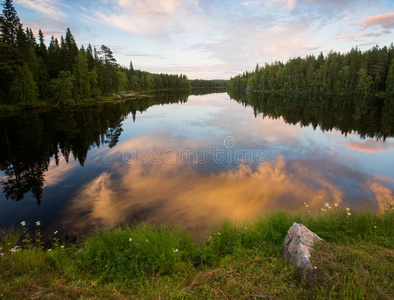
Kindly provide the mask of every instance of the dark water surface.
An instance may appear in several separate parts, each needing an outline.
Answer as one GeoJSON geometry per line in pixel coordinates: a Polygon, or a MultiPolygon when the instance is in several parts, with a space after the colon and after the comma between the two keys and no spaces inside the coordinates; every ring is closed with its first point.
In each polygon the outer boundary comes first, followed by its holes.
{"type": "Polygon", "coordinates": [[[0,177],[2,189],[0,196],[0,227],[19,226],[20,220],[32,224],[39,219],[44,229],[67,231],[70,235],[98,227],[132,224],[144,221],[182,226],[202,235],[208,227],[226,217],[239,220],[246,220],[276,209],[298,212],[306,201],[310,213],[315,213],[327,203],[333,209],[368,207],[383,211],[393,199],[394,179],[394,99],[349,99],[320,97],[242,96],[235,100],[225,93],[195,96],[170,94],[118,103],[21,113],[0,117],[0,177]]]}

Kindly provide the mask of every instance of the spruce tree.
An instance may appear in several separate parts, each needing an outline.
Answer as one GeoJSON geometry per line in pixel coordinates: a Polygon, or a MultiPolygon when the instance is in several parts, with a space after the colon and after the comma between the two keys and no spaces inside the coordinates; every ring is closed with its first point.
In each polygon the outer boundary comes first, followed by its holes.
{"type": "Polygon", "coordinates": [[[0,41],[15,46],[17,43],[17,37],[18,31],[21,26],[20,20],[14,7],[13,6],[12,0],[5,0],[3,4],[3,8],[2,15],[0,19],[1,24],[0,25],[0,41]]]}

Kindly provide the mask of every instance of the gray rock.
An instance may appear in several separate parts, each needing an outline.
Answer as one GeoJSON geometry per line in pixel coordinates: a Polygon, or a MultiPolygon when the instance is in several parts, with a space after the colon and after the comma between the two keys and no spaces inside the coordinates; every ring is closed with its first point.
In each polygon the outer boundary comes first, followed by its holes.
{"type": "Polygon", "coordinates": [[[301,224],[294,222],[288,231],[284,243],[284,253],[285,257],[289,259],[290,263],[297,266],[300,272],[304,279],[312,278],[315,270],[311,265],[310,259],[314,244],[323,241],[320,237],[311,231],[305,226],[301,224]]]}

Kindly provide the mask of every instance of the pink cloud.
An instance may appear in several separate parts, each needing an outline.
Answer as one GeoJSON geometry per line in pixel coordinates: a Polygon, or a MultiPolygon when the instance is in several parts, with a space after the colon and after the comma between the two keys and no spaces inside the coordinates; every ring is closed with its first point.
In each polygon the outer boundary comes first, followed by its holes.
{"type": "Polygon", "coordinates": [[[348,149],[353,150],[370,153],[381,152],[385,152],[390,148],[394,148],[394,144],[379,142],[371,139],[364,142],[359,142],[353,141],[342,143],[348,149]]]}
{"type": "Polygon", "coordinates": [[[374,16],[369,16],[364,18],[361,22],[361,23],[364,27],[368,27],[372,26],[379,25],[386,29],[390,28],[394,28],[394,12],[389,12],[383,15],[381,14],[374,16]]]}
{"type": "Polygon", "coordinates": [[[312,45],[310,46],[302,47],[301,50],[307,51],[311,51],[320,49],[321,47],[316,45],[312,45]]]}
{"type": "Polygon", "coordinates": [[[377,37],[382,35],[384,33],[348,33],[350,34],[341,35],[334,38],[337,39],[353,38],[370,37],[377,37]]]}

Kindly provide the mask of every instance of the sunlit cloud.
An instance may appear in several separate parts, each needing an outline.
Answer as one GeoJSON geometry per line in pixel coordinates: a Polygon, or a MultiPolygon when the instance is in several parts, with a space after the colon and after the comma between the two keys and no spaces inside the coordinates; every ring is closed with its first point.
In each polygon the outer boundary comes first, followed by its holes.
{"type": "Polygon", "coordinates": [[[53,17],[61,17],[65,15],[65,13],[58,7],[67,7],[62,2],[54,0],[15,0],[15,3],[19,4],[26,7],[30,8],[39,12],[46,15],[50,15],[53,17]]]}
{"type": "Polygon", "coordinates": [[[175,13],[179,13],[179,10],[184,11],[186,8],[187,4],[191,4],[195,5],[198,3],[195,1],[173,0],[160,1],[162,0],[147,0],[141,1],[137,0],[118,0],[117,2],[120,8],[125,9],[129,11],[129,13],[140,15],[170,15],[175,13]]]}
{"type": "Polygon", "coordinates": [[[366,37],[378,37],[384,34],[389,34],[392,32],[388,31],[384,31],[380,33],[351,33],[338,36],[337,36],[334,38],[338,40],[341,39],[352,39],[366,37]]]}
{"type": "Polygon", "coordinates": [[[394,28],[394,12],[389,12],[385,14],[381,14],[374,16],[369,16],[364,18],[361,22],[361,24],[365,27],[376,26],[376,25],[380,26],[385,29],[394,28]]]}
{"type": "Polygon", "coordinates": [[[175,72],[179,69],[191,78],[224,79],[254,68],[256,63],[263,64],[278,60],[285,61],[293,57],[302,56],[318,50],[325,54],[331,50],[345,52],[356,46],[365,49],[370,45],[388,45],[392,42],[393,14],[393,4],[386,0],[377,1],[372,8],[367,0],[358,1],[356,6],[352,0],[259,0],[223,1],[171,0],[167,1],[151,0],[116,0],[86,1],[42,0],[15,0],[18,4],[35,12],[30,14],[25,25],[34,29],[45,29],[44,33],[49,36],[53,33],[64,32],[67,27],[71,28],[78,43],[97,45],[103,44],[124,47],[128,47],[129,51],[114,52],[119,63],[123,65],[129,65],[130,52],[137,53],[147,51],[150,55],[144,56],[136,55],[135,65],[145,70],[162,73],[175,72]],[[381,26],[381,31],[375,32],[370,30],[381,26]],[[366,17],[369,8],[371,8],[370,16],[366,17]]]}
{"type": "Polygon", "coordinates": [[[320,201],[318,196],[331,203],[341,203],[344,194],[341,189],[333,184],[330,179],[318,170],[307,169],[301,164],[289,164],[280,156],[270,164],[262,164],[255,168],[245,165],[239,165],[233,169],[211,174],[200,174],[194,166],[181,164],[165,164],[149,165],[132,162],[128,165],[118,167],[115,173],[103,173],[91,182],[82,188],[65,214],[65,224],[76,229],[86,229],[92,226],[123,224],[134,220],[181,225],[198,232],[202,228],[206,229],[225,217],[243,221],[253,218],[277,208],[285,208],[290,211],[298,211],[305,201],[310,205],[309,209],[316,212],[320,201]]]}
{"type": "Polygon", "coordinates": [[[312,45],[310,46],[302,47],[301,50],[308,51],[312,51],[320,49],[321,47],[317,45],[312,45]]]}
{"type": "Polygon", "coordinates": [[[168,37],[172,33],[182,33],[188,25],[185,21],[192,18],[193,12],[191,8],[197,8],[197,2],[192,0],[188,1],[178,0],[163,1],[155,0],[142,1],[124,0],[116,0],[114,6],[103,9],[94,9],[95,15],[104,23],[128,33],[144,36],[146,35],[164,38],[168,37]]]}
{"type": "Polygon", "coordinates": [[[344,145],[347,149],[370,153],[381,152],[385,152],[389,149],[394,148],[393,144],[389,142],[376,141],[376,140],[369,139],[363,142],[359,142],[352,140],[348,142],[344,142],[340,145],[344,145]]]}
{"type": "Polygon", "coordinates": [[[373,193],[378,205],[379,209],[379,211],[383,213],[384,212],[389,209],[390,209],[390,204],[394,202],[394,195],[393,191],[389,188],[376,181],[370,180],[367,183],[367,184],[369,188],[373,193]]]}

